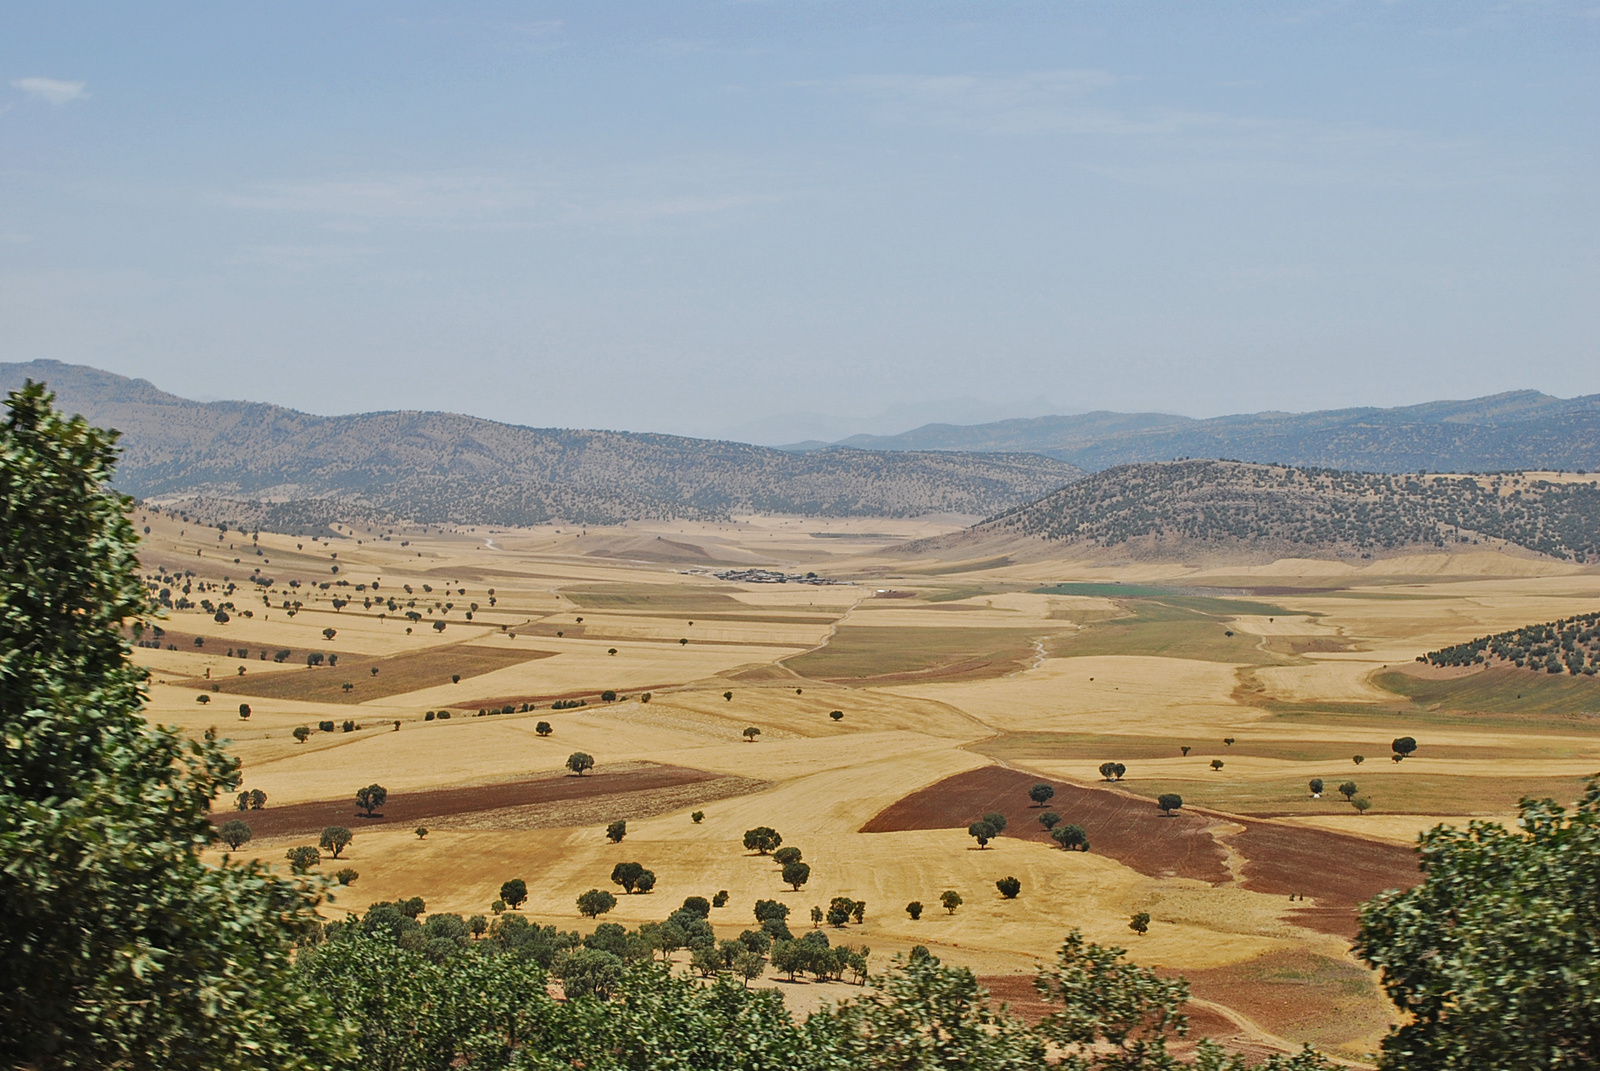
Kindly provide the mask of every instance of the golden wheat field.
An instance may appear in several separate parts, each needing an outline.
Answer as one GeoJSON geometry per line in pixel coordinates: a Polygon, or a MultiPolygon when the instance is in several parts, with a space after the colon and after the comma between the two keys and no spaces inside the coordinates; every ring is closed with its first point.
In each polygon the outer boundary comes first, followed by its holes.
{"type": "MultiPolygon", "coordinates": [[[[151,673],[149,717],[195,734],[215,726],[243,762],[244,788],[266,792],[266,807],[240,815],[218,800],[217,820],[240,816],[257,830],[243,852],[273,863],[332,823],[356,832],[338,863],[360,873],[327,910],[360,910],[373,901],[421,895],[431,910],[486,914],[503,880],[525,878],[530,919],[585,931],[575,897],[608,881],[614,863],[637,860],[659,878],[650,894],[622,896],[607,921],[658,921],[690,895],[730,894],[711,919],[723,937],[752,926],[756,898],[788,902],[798,927],[835,895],[866,901],[866,916],[836,938],[871,947],[874,964],[919,944],[982,975],[1000,996],[1025,998],[1027,977],[1072,927],[1192,981],[1197,1016],[1236,1047],[1287,1050],[1309,1041],[1358,1062],[1390,1025],[1389,1006],[1350,947],[1358,901],[1416,878],[1411,844],[1425,827],[1507,817],[1523,794],[1573,800],[1600,758],[1600,691],[1588,682],[1453,676],[1406,697],[1417,654],[1478,635],[1594,608],[1600,572],[1506,554],[1425,555],[1352,565],[1304,559],[1248,566],[926,557],[900,550],[903,541],[957,529],[960,519],[843,521],[751,517],[724,524],[640,523],[617,529],[333,530],[299,536],[222,532],[140,509],[144,566],[155,588],[196,605],[169,611],[135,653],[151,673]],[[771,859],[743,849],[745,829],[774,826],[813,868],[803,889],[786,886],[771,859]],[[1036,819],[1048,809],[1089,831],[1090,852],[1059,850],[1036,819]],[[839,583],[754,583],[711,575],[745,567],[815,575],[839,583]],[[996,809],[1009,817],[1005,834],[981,849],[965,827],[996,809]],[[354,792],[376,782],[389,792],[377,816],[359,815],[354,792]],[[1409,759],[1391,761],[1391,740],[1408,735],[1419,744],[1409,759]],[[595,759],[583,777],[563,770],[574,751],[595,759]],[[1023,883],[1017,899],[1002,898],[994,883],[1010,875],[1023,883]],[[1044,808],[1026,794],[1038,782],[1057,791],[1044,808]],[[1183,796],[1174,816],[1156,809],[1160,793],[1183,796]],[[628,821],[620,844],[603,834],[614,819],[628,821]],[[945,889],[963,897],[953,914],[938,906],[945,889]],[[1143,936],[1127,924],[1141,910],[1152,918],[1143,936]]],[[[845,986],[785,982],[768,978],[797,1010],[843,994],[845,986]]]]}

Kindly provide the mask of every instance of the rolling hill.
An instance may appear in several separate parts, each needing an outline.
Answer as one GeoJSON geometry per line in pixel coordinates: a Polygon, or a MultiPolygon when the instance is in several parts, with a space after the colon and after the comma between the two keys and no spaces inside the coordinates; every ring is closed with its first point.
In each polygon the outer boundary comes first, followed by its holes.
{"type": "Polygon", "coordinates": [[[750,445],[656,434],[529,428],[441,412],[386,412],[324,417],[266,404],[230,401],[199,403],[162,391],[149,383],[81,366],[43,361],[0,365],[0,389],[13,390],[28,378],[45,382],[57,395],[57,406],[123,432],[118,488],[137,497],[184,501],[195,515],[273,529],[301,528],[343,518],[382,517],[428,523],[520,525],[554,520],[600,525],[634,519],[713,519],[740,512],[841,516],[909,516],[933,513],[988,514],[1031,500],[1082,475],[1070,463],[1023,453],[874,452],[845,447],[801,454],[750,445]]]}
{"type": "Polygon", "coordinates": [[[1068,461],[1092,472],[1131,463],[1187,458],[1232,458],[1256,462],[1377,472],[1481,472],[1535,470],[1600,471],[1600,394],[1563,400],[1534,391],[1517,391],[1464,401],[1440,401],[1398,408],[1359,408],[1294,414],[1273,412],[1196,419],[1168,414],[1104,412],[1010,420],[967,426],[934,423],[895,436],[853,436],[835,444],[865,449],[898,450],[1030,451],[1068,461]]]}
{"type": "Polygon", "coordinates": [[[1581,562],[1600,561],[1600,481],[1553,481],[1524,474],[1493,476],[1401,476],[1225,461],[1184,461],[1120,466],[1093,475],[969,529],[970,537],[1026,536],[1054,543],[1157,551],[1182,547],[1255,548],[1293,557],[1334,552],[1368,555],[1417,548],[1478,544],[1509,545],[1559,559],[1581,562]]]}

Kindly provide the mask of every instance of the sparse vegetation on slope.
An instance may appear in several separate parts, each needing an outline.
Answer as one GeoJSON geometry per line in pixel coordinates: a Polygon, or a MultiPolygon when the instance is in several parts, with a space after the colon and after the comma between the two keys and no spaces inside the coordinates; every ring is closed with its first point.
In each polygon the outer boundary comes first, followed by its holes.
{"type": "Polygon", "coordinates": [[[1476,476],[1388,475],[1222,461],[1184,461],[1122,466],[1095,475],[985,522],[979,530],[1013,531],[1050,540],[1111,546],[1147,539],[1224,544],[1255,543],[1289,549],[1347,549],[1366,552],[1502,541],[1557,558],[1586,562],[1600,558],[1600,486],[1595,482],[1559,483],[1519,474],[1476,476]]]}
{"type": "Polygon", "coordinates": [[[880,452],[842,448],[799,454],[745,444],[654,434],[531,428],[438,412],[395,412],[323,417],[269,405],[238,402],[198,403],[160,391],[150,384],[79,366],[38,362],[0,366],[0,384],[27,375],[48,379],[67,409],[121,430],[123,453],[117,476],[119,489],[140,497],[185,497],[184,509],[201,520],[279,531],[305,530],[339,520],[405,519],[423,523],[522,525],[556,520],[607,525],[631,519],[716,519],[740,512],[843,516],[911,516],[940,512],[985,514],[1032,499],[1082,474],[1074,465],[1037,455],[880,452]]]}
{"type": "Polygon", "coordinates": [[[1442,667],[1493,664],[1514,666],[1544,673],[1594,676],[1600,661],[1600,611],[1490,635],[1430,652],[1418,657],[1418,661],[1442,667]]]}

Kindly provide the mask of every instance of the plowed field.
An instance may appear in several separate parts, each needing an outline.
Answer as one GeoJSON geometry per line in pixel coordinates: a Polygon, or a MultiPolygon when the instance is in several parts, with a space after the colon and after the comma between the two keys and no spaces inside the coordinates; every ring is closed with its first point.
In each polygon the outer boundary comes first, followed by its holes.
{"type": "Polygon", "coordinates": [[[1049,835],[1037,818],[1049,810],[1061,815],[1064,822],[1081,825],[1088,834],[1092,850],[1152,877],[1177,876],[1218,883],[1230,880],[1224,848],[1215,841],[1211,831],[1217,820],[1207,815],[1181,812],[1167,817],[1150,801],[1114,790],[1086,788],[996,766],[960,773],[901,799],[872,818],[860,831],[867,833],[922,829],[963,828],[993,810],[1008,817],[1004,836],[1049,842],[1049,835]],[[1050,783],[1057,793],[1045,807],[1034,806],[1027,791],[1038,783],[1050,783]]]}
{"type": "Polygon", "coordinates": [[[570,807],[573,803],[608,796],[621,796],[731,780],[713,772],[663,765],[651,765],[640,769],[584,775],[555,775],[487,785],[393,794],[370,818],[355,803],[353,792],[349,799],[316,801],[244,812],[218,810],[211,817],[217,824],[237,817],[249,823],[255,837],[312,835],[331,825],[344,825],[358,831],[380,825],[417,823],[463,815],[479,815],[546,807],[570,807]]]}

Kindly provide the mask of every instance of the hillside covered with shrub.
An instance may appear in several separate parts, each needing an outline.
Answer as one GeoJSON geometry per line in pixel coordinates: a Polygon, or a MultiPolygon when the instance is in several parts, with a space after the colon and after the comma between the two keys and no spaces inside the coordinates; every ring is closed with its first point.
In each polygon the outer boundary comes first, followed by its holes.
{"type": "Polygon", "coordinates": [[[1430,547],[1508,544],[1560,559],[1586,563],[1600,559],[1600,488],[1596,481],[1557,482],[1517,473],[1482,476],[1392,475],[1226,461],[1193,460],[1120,466],[1096,474],[984,522],[975,531],[1020,534],[1055,541],[1111,547],[1138,542],[1265,546],[1289,553],[1336,550],[1367,554],[1430,547]]]}
{"type": "Polygon", "coordinates": [[[913,516],[935,513],[988,514],[1031,500],[1082,475],[1072,464],[1028,453],[881,452],[844,448],[798,454],[740,443],[658,434],[525,427],[443,412],[384,412],[326,417],[254,402],[193,402],[137,381],[83,366],[41,361],[0,365],[0,390],[13,389],[29,378],[47,383],[61,408],[122,432],[117,488],[136,497],[182,500],[196,517],[285,531],[343,520],[391,519],[444,524],[526,525],[553,521],[607,525],[633,519],[722,519],[738,512],[823,516],[913,516]]]}
{"type": "Polygon", "coordinates": [[[1489,664],[1510,665],[1544,673],[1594,676],[1600,663],[1600,611],[1540,624],[1529,625],[1436,650],[1418,657],[1418,661],[1441,667],[1460,667],[1489,664]]]}

